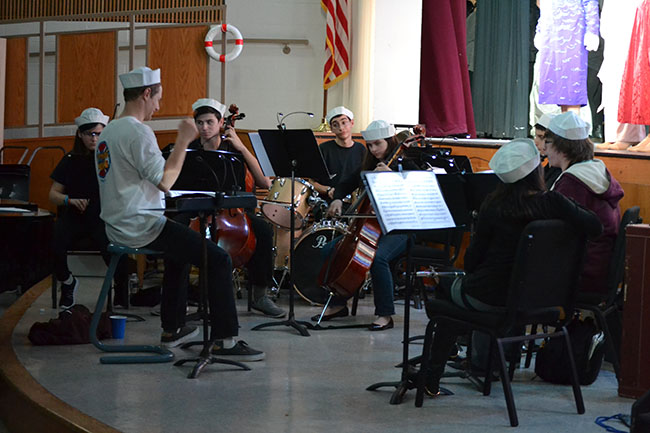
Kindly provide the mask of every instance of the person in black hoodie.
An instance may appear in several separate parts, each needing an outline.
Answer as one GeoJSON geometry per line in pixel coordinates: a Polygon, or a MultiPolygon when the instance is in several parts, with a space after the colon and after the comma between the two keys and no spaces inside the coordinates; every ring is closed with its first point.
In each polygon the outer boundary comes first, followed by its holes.
{"type": "MultiPolygon", "coordinates": [[[[436,291],[436,298],[450,300],[459,307],[474,311],[495,312],[505,312],[509,283],[518,243],[522,232],[528,223],[541,219],[561,219],[570,223],[578,230],[583,230],[591,238],[601,233],[602,227],[596,215],[558,193],[545,190],[539,152],[532,140],[525,138],[516,139],[500,148],[490,162],[490,166],[503,182],[485,200],[479,212],[476,230],[464,258],[466,275],[455,279],[442,279],[436,291]]],[[[432,344],[432,356],[427,370],[426,385],[427,394],[436,395],[439,391],[439,384],[449,353],[462,329],[458,329],[449,323],[439,323],[432,344]]]]}

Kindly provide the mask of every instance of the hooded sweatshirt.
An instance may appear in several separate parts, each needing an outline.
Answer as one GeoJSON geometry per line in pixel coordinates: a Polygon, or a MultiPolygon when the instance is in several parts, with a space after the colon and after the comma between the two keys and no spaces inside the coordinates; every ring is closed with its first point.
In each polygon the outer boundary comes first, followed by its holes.
{"type": "Polygon", "coordinates": [[[558,177],[552,189],[574,200],[597,215],[603,226],[603,233],[588,243],[584,266],[580,284],[580,291],[607,294],[607,279],[615,240],[618,233],[620,218],[619,202],[624,194],[622,187],[611,175],[602,161],[595,159],[573,164],[558,177]]]}

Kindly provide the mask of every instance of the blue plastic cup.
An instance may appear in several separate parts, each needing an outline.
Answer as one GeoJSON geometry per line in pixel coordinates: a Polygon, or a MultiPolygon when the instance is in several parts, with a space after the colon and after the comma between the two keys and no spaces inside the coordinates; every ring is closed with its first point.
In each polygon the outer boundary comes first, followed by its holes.
{"type": "Polygon", "coordinates": [[[127,317],[119,315],[110,316],[111,321],[112,337],[115,339],[124,339],[125,334],[125,330],[127,317]]]}

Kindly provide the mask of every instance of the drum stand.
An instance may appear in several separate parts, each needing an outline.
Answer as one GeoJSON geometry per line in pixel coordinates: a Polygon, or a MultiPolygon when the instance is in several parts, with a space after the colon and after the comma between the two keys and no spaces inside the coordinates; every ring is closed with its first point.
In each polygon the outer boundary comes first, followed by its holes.
{"type": "Polygon", "coordinates": [[[294,328],[301,336],[311,336],[306,328],[313,329],[313,325],[304,321],[298,321],[295,319],[294,308],[295,291],[294,287],[293,274],[291,267],[294,262],[294,246],[295,242],[294,238],[295,232],[295,204],[294,200],[295,178],[296,160],[291,160],[291,185],[290,224],[290,240],[289,263],[289,283],[290,287],[289,298],[289,312],[286,320],[263,323],[252,328],[253,331],[275,326],[288,326],[294,328]]]}
{"type": "MultiPolygon", "coordinates": [[[[196,378],[201,372],[206,365],[217,363],[232,365],[239,367],[244,370],[250,370],[250,368],[242,363],[226,359],[211,356],[211,352],[214,342],[209,339],[209,312],[208,293],[207,270],[208,261],[206,231],[205,225],[206,217],[205,212],[199,212],[200,226],[200,232],[202,240],[202,262],[199,271],[199,282],[200,294],[199,309],[198,313],[202,319],[203,333],[203,340],[190,342],[181,345],[181,348],[185,349],[195,345],[203,345],[202,349],[198,357],[188,358],[179,360],[174,363],[175,366],[180,366],[188,362],[196,362],[196,364],[188,375],[188,378],[196,378]]],[[[214,214],[212,220],[214,225],[214,214]]]]}

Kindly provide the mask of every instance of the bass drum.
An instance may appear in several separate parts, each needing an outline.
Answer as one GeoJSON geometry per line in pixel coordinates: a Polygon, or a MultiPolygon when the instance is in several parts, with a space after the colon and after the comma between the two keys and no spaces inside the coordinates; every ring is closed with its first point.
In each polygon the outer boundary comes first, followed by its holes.
{"type": "Polygon", "coordinates": [[[326,220],[317,223],[304,233],[297,242],[295,246],[294,256],[295,266],[292,265],[294,285],[296,290],[301,297],[313,305],[324,305],[329,295],[329,291],[318,284],[318,276],[325,261],[326,257],[323,256],[322,251],[325,246],[336,238],[344,235],[347,229],[347,224],[337,221],[326,220]]]}

